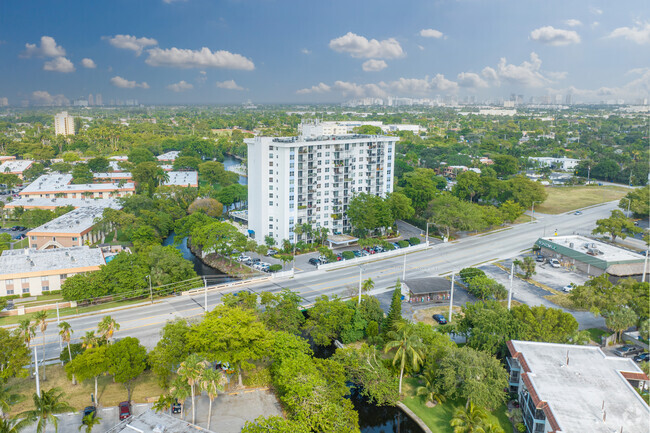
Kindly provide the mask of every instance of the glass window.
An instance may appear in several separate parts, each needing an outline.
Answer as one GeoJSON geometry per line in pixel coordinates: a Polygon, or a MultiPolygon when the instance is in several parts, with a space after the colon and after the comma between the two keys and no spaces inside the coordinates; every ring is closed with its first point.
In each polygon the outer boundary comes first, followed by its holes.
{"type": "Polygon", "coordinates": [[[28,278],[22,278],[21,281],[22,284],[28,284],[29,280],[28,282],[28,278]]]}
{"type": "Polygon", "coordinates": [[[30,291],[28,287],[27,288],[23,288],[22,291],[23,294],[29,293],[30,291]]]}

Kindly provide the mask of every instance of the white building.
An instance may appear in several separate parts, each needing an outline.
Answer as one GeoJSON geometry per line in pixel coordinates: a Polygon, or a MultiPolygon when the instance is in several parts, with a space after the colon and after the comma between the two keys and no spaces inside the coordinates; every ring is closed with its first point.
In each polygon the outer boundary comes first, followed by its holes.
{"type": "Polygon", "coordinates": [[[549,167],[566,171],[574,170],[578,165],[580,161],[579,159],[575,159],[564,157],[560,158],[548,157],[530,157],[529,159],[537,162],[538,165],[542,167],[549,167]]]}
{"type": "Polygon", "coordinates": [[[384,197],[393,190],[393,171],[396,137],[361,135],[347,135],[345,136],[311,137],[306,136],[281,138],[261,137],[245,140],[248,145],[249,230],[258,242],[271,235],[279,244],[284,238],[294,242],[293,225],[308,223],[313,227],[328,228],[333,235],[350,231],[351,227],[345,213],[350,200],[356,193],[369,193],[384,197]]]}
{"type": "Polygon", "coordinates": [[[62,135],[66,136],[75,134],[74,119],[72,116],[69,116],[67,111],[63,111],[55,115],[54,119],[55,129],[55,135],[62,135]]]}

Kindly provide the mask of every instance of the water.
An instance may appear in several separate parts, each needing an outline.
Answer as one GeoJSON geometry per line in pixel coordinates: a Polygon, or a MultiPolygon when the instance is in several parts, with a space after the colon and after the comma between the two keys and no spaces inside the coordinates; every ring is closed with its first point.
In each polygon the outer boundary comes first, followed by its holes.
{"type": "MultiPolygon", "coordinates": [[[[241,165],[242,161],[229,155],[225,155],[223,164],[226,169],[232,166],[241,165]]],[[[241,176],[239,176],[239,184],[243,185],[247,185],[248,182],[247,177],[241,176]]]]}
{"type": "MultiPolygon", "coordinates": [[[[184,258],[192,262],[195,272],[200,276],[223,276],[222,280],[225,282],[234,280],[232,278],[226,277],[224,273],[218,270],[205,265],[201,260],[192,253],[187,245],[187,237],[185,237],[180,244],[175,247],[182,253],[184,258]]],[[[173,245],[175,237],[175,232],[173,232],[163,241],[163,246],[173,245]]]]}

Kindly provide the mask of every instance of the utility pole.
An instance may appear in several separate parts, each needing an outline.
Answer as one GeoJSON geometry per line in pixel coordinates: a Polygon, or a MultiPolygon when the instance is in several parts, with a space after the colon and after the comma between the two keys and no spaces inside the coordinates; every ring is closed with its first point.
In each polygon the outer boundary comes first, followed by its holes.
{"type": "Polygon", "coordinates": [[[514,269],[514,261],[511,265],[510,282],[510,288],[508,296],[508,310],[512,309],[511,308],[512,293],[513,289],[514,269]]]}
{"type": "Polygon", "coordinates": [[[537,203],[541,203],[541,201],[533,201],[532,206],[531,223],[534,221],[534,204],[537,203]]]}
{"type": "Polygon", "coordinates": [[[152,286],[150,274],[145,277],[148,279],[149,285],[150,296],[151,304],[153,304],[153,297],[152,286]]]}
{"type": "Polygon", "coordinates": [[[627,200],[628,202],[626,217],[630,218],[629,212],[630,214],[630,206],[631,202],[630,198],[626,197],[624,197],[620,199],[623,200],[627,200]]]}
{"type": "Polygon", "coordinates": [[[360,265],[359,267],[359,286],[358,299],[358,303],[359,305],[361,301],[362,283],[362,273],[363,269],[360,265]]]}
{"type": "MultiPolygon", "coordinates": [[[[60,324],[59,304],[59,302],[56,303],[57,321],[57,328],[60,324]]],[[[60,333],[59,336],[59,347],[61,352],[63,350],[62,341],[62,337],[60,333]]],[[[61,361],[61,365],[64,366],[63,361],[61,361]]]]}
{"type": "Polygon", "coordinates": [[[429,223],[427,220],[426,227],[426,235],[425,239],[427,247],[429,246],[429,240],[428,242],[429,232],[429,223]]]}
{"type": "Polygon", "coordinates": [[[38,366],[37,351],[37,346],[34,346],[34,357],[35,369],[36,389],[36,393],[40,398],[40,379],[38,366]]]}
{"type": "Polygon", "coordinates": [[[208,311],[208,306],[207,287],[207,280],[205,276],[203,277],[204,283],[204,308],[206,315],[208,311]]]}
{"type": "Polygon", "coordinates": [[[452,272],[451,277],[451,293],[450,297],[449,316],[449,320],[447,320],[451,323],[453,311],[453,298],[454,288],[455,274],[456,273],[452,272]]]}

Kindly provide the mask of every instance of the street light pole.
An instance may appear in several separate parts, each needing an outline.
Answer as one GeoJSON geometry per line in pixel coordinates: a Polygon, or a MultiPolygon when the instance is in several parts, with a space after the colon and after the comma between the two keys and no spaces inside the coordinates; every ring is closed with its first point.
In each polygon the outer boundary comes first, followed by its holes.
{"type": "Polygon", "coordinates": [[[541,201],[533,201],[532,205],[532,209],[531,222],[535,221],[534,220],[534,204],[537,203],[541,203],[541,201]]]}
{"type": "Polygon", "coordinates": [[[145,277],[148,279],[149,285],[150,296],[151,304],[153,304],[153,297],[152,286],[150,274],[145,277]]]}
{"type": "Polygon", "coordinates": [[[449,320],[448,320],[451,324],[452,319],[453,309],[453,298],[454,288],[455,274],[456,273],[452,272],[451,277],[451,293],[450,297],[449,316],[449,320]]]}
{"type": "Polygon", "coordinates": [[[359,267],[359,285],[358,300],[358,304],[360,304],[361,300],[362,282],[362,273],[363,269],[360,265],[359,267]]]}
{"type": "Polygon", "coordinates": [[[628,202],[626,217],[629,217],[630,210],[630,206],[631,202],[630,198],[626,197],[624,197],[620,200],[627,200],[628,202]]]}
{"type": "Polygon", "coordinates": [[[404,252],[404,256],[403,267],[402,281],[406,280],[405,279],[406,271],[406,252],[404,252]]]}
{"type": "Polygon", "coordinates": [[[34,357],[35,369],[36,389],[36,393],[40,398],[40,379],[38,366],[37,351],[37,346],[34,346],[34,357]]]}
{"type": "Polygon", "coordinates": [[[429,223],[427,220],[426,227],[426,235],[425,239],[427,247],[429,246],[428,238],[429,236],[429,223]]]}
{"type": "Polygon", "coordinates": [[[207,315],[208,310],[208,306],[207,287],[207,278],[205,277],[203,278],[204,282],[204,310],[207,315]]]}
{"type": "Polygon", "coordinates": [[[514,261],[511,265],[510,282],[510,287],[508,297],[508,310],[512,309],[511,308],[512,293],[513,289],[514,269],[514,261]]]}

